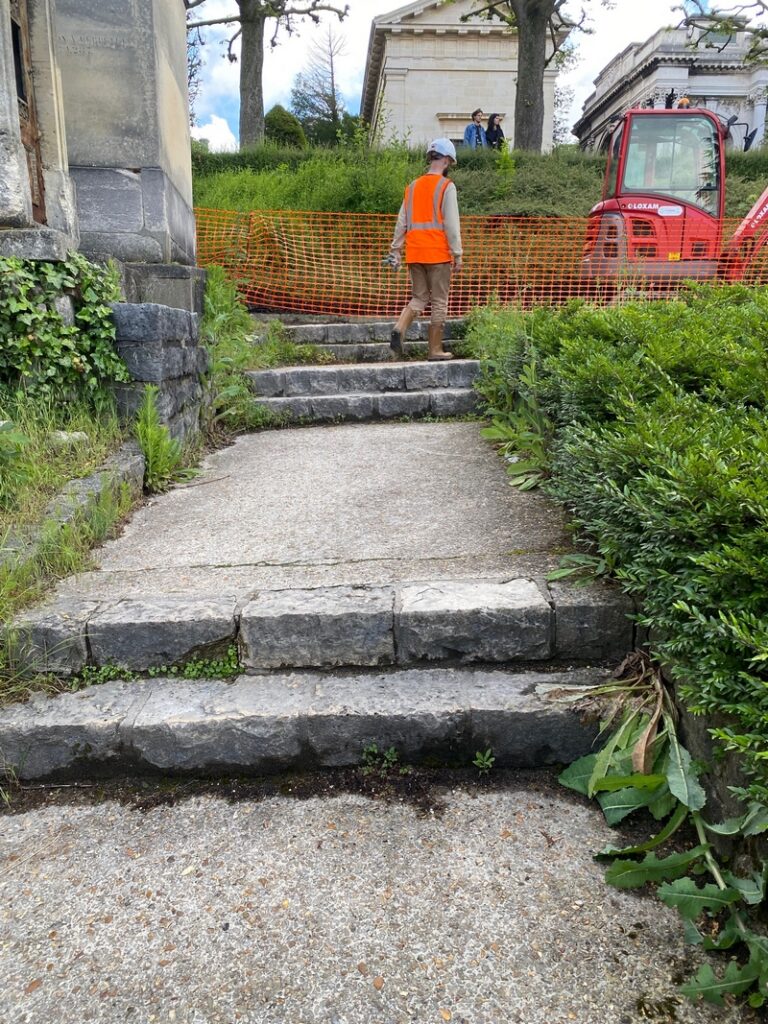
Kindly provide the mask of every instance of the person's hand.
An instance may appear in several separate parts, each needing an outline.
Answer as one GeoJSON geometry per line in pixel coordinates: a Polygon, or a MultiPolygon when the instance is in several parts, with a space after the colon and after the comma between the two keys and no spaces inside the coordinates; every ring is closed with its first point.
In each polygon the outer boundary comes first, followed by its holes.
{"type": "Polygon", "coordinates": [[[453,272],[456,273],[460,272],[463,268],[463,261],[462,256],[453,256],[453,272]]]}
{"type": "Polygon", "coordinates": [[[392,249],[384,261],[395,271],[399,270],[402,260],[401,253],[392,249]]]}

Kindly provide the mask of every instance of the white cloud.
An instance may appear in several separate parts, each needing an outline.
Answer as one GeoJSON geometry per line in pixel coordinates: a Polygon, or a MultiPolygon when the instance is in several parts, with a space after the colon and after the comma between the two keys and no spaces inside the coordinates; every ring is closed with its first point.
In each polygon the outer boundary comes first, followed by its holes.
{"type": "Polygon", "coordinates": [[[191,129],[193,139],[208,141],[210,152],[234,152],[237,148],[237,140],[225,119],[211,113],[208,123],[196,126],[191,129]]]}

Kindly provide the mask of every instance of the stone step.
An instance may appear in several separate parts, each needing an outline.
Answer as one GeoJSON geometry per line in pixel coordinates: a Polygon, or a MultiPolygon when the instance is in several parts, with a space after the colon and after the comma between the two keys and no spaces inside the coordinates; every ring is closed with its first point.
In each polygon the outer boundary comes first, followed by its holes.
{"type": "MultiPolygon", "coordinates": [[[[321,352],[327,355],[329,360],[338,363],[381,363],[392,362],[392,352],[388,342],[368,342],[366,343],[324,343],[314,346],[321,352]]],[[[427,342],[407,341],[404,346],[404,359],[425,361],[427,353],[427,342]]],[[[444,349],[449,352],[453,351],[455,345],[460,343],[448,340],[444,342],[444,349]]]]}
{"type": "MultiPolygon", "coordinates": [[[[282,325],[287,338],[295,344],[321,344],[325,343],[344,344],[357,344],[373,341],[388,342],[394,325],[394,320],[373,322],[282,325]]],[[[412,324],[408,331],[407,339],[426,341],[429,327],[429,318],[420,318],[412,324]]],[[[445,338],[454,340],[463,336],[466,322],[462,319],[447,320],[445,327],[445,338]]],[[[265,332],[260,324],[258,337],[265,332]]]]}
{"type": "Polygon", "coordinates": [[[433,389],[470,389],[481,369],[477,360],[456,359],[447,361],[392,362],[363,366],[349,365],[297,366],[263,370],[249,371],[247,375],[254,395],[267,398],[279,397],[357,395],[370,393],[399,392],[422,392],[433,389]]]}
{"type": "Polygon", "coordinates": [[[441,417],[461,416],[479,412],[479,396],[471,389],[449,388],[424,391],[394,391],[378,393],[373,392],[344,394],[264,398],[254,399],[255,404],[276,415],[276,425],[354,422],[430,416],[441,417]]]}
{"type": "Polygon", "coordinates": [[[429,759],[469,766],[477,751],[491,749],[498,767],[531,768],[572,761],[589,751],[598,733],[597,715],[589,717],[553,700],[564,685],[596,685],[606,680],[604,669],[588,669],[554,673],[458,668],[436,668],[349,673],[304,673],[240,677],[232,681],[157,679],[113,682],[50,698],[39,695],[27,703],[6,707],[0,716],[0,758],[21,780],[118,774],[128,771],[197,772],[233,771],[268,772],[361,764],[364,748],[373,743],[382,751],[394,746],[403,765],[429,759]]]}
{"type": "Polygon", "coordinates": [[[162,594],[101,601],[79,601],[62,597],[23,614],[14,621],[8,642],[20,670],[64,676],[79,674],[85,667],[108,666],[139,673],[217,655],[236,642],[243,666],[250,671],[290,668],[328,668],[435,663],[607,662],[620,660],[634,645],[631,601],[616,588],[606,586],[574,587],[558,584],[540,585],[530,579],[484,580],[405,582],[383,586],[343,586],[207,595],[162,594]]]}

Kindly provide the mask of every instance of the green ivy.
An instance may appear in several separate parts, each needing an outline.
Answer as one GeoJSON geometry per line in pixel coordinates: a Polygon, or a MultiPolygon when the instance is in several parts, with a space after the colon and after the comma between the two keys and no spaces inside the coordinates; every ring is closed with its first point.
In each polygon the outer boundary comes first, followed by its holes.
{"type": "Polygon", "coordinates": [[[116,353],[114,328],[109,303],[120,299],[116,272],[111,268],[94,265],[78,253],[71,253],[63,262],[38,262],[10,257],[0,260],[0,391],[24,391],[33,396],[43,396],[65,401],[85,398],[97,403],[103,398],[112,382],[129,380],[128,372],[116,353]],[[62,296],[71,298],[74,310],[74,324],[67,324],[55,302],[62,296]]]}

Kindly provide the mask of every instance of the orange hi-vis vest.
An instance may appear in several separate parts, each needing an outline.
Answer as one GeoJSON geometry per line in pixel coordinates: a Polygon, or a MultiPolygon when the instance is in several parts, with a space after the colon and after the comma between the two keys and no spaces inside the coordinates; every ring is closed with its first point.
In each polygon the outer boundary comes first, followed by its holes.
{"type": "Polygon", "coordinates": [[[434,174],[425,174],[416,179],[406,187],[404,200],[406,219],[406,234],[405,241],[406,263],[434,264],[451,262],[452,255],[444,229],[442,207],[444,194],[450,182],[445,176],[434,174]]]}

